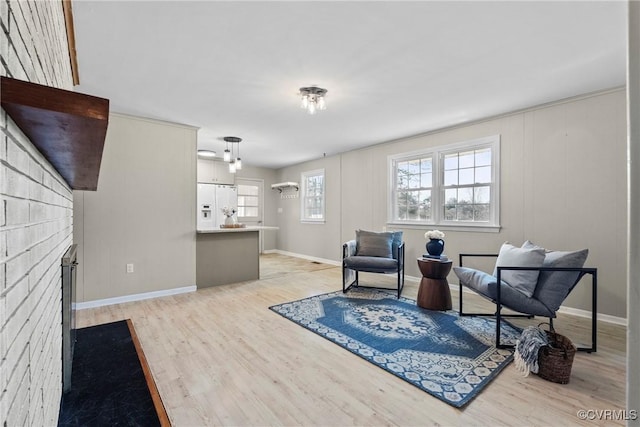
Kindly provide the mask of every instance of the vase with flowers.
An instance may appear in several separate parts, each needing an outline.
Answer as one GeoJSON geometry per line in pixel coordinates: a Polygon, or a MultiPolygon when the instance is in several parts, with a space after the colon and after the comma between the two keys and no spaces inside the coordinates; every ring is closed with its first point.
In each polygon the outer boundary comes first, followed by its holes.
{"type": "Polygon", "coordinates": [[[229,226],[231,227],[235,225],[236,223],[236,219],[234,216],[237,211],[236,209],[232,207],[224,206],[222,209],[223,214],[226,216],[225,222],[225,226],[229,226]]]}
{"type": "Polygon", "coordinates": [[[430,230],[425,233],[425,238],[429,240],[426,245],[427,253],[431,256],[435,258],[439,258],[442,253],[444,249],[444,239],[445,235],[442,231],[436,230],[430,230]]]}

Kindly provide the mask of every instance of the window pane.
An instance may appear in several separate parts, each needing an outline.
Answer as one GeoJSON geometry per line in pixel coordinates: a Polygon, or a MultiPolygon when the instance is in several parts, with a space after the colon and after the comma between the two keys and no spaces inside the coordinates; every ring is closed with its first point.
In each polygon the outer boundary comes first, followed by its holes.
{"type": "MultiPolygon", "coordinates": [[[[302,198],[301,219],[320,220],[324,219],[324,194],[325,188],[324,175],[324,171],[314,171],[302,174],[303,189],[301,197],[302,198]]],[[[245,197],[247,209],[257,207],[257,198],[250,196],[245,197]]]]}
{"type": "Polygon", "coordinates": [[[445,186],[458,185],[458,171],[457,169],[449,171],[445,171],[444,176],[444,184],[445,186]]]}
{"type": "Polygon", "coordinates": [[[422,159],[421,162],[421,171],[423,174],[426,173],[431,173],[432,171],[432,160],[430,159],[422,159]]]}
{"type": "Polygon", "coordinates": [[[259,188],[256,186],[242,185],[238,185],[238,194],[241,195],[248,195],[257,196],[259,195],[258,190],[259,192],[259,188]]]}
{"type": "Polygon", "coordinates": [[[484,166],[486,167],[482,167],[476,168],[475,177],[475,183],[490,183],[491,181],[491,167],[489,166],[484,166]]]}
{"type": "Polygon", "coordinates": [[[448,204],[456,204],[457,202],[457,189],[448,189],[446,190],[445,191],[445,203],[448,204]]]}
{"type": "Polygon", "coordinates": [[[486,186],[487,187],[476,187],[474,190],[474,203],[478,204],[479,203],[490,203],[490,187],[486,186]]]}
{"type": "Polygon", "coordinates": [[[409,178],[409,188],[415,189],[420,187],[420,175],[410,175],[409,178]]]}
{"type": "Polygon", "coordinates": [[[459,180],[458,184],[461,185],[466,185],[473,184],[474,182],[474,170],[473,168],[469,168],[467,169],[460,169],[459,172],[459,180]]]}
{"type": "Polygon", "coordinates": [[[432,181],[432,173],[423,173],[421,176],[421,187],[424,188],[431,188],[433,184],[432,181]]]}
{"type": "Polygon", "coordinates": [[[245,208],[241,206],[238,206],[238,217],[242,217],[246,216],[245,213],[245,208]]]}
{"type": "MultiPolygon", "coordinates": [[[[238,202],[238,204],[241,204],[245,206],[258,206],[258,197],[250,196],[244,196],[243,199],[243,203],[238,202]]],[[[240,196],[238,198],[240,201],[240,196]]]]}
{"type": "Polygon", "coordinates": [[[431,191],[426,190],[424,191],[420,191],[419,196],[419,216],[421,220],[426,220],[431,218],[431,191]]]}
{"type": "Polygon", "coordinates": [[[407,211],[407,193],[406,191],[404,192],[399,192],[397,196],[397,219],[406,219],[407,211]]]}
{"type": "Polygon", "coordinates": [[[450,154],[445,156],[444,165],[444,169],[447,170],[457,169],[458,167],[458,155],[457,153],[455,154],[450,154]]]}
{"type": "Polygon", "coordinates": [[[408,173],[412,174],[416,174],[420,173],[420,161],[419,159],[417,160],[412,160],[408,162],[408,173]]]}
{"type": "Polygon", "coordinates": [[[474,205],[474,221],[477,221],[488,222],[490,218],[490,211],[489,206],[488,204],[484,204],[482,205],[474,205]]]}
{"type": "Polygon", "coordinates": [[[259,213],[258,207],[245,207],[247,208],[243,208],[245,212],[246,213],[242,216],[253,217],[258,217],[259,213]]]}
{"type": "Polygon", "coordinates": [[[412,196],[409,199],[409,203],[407,211],[408,211],[408,219],[415,220],[419,219],[419,210],[420,210],[417,196],[418,196],[417,192],[410,195],[412,196]]]}
{"type": "Polygon", "coordinates": [[[475,151],[475,166],[486,166],[491,165],[491,151],[490,147],[485,149],[475,151]]]}
{"type": "Polygon", "coordinates": [[[461,168],[469,168],[474,167],[474,153],[475,152],[472,151],[468,152],[463,152],[459,153],[459,163],[458,167],[461,168]]]}
{"type": "Polygon", "coordinates": [[[462,189],[458,189],[458,203],[461,204],[472,204],[473,202],[473,188],[460,188],[462,189]]]}
{"type": "Polygon", "coordinates": [[[473,205],[457,205],[457,217],[456,219],[460,221],[469,221],[473,220],[473,205]]]}
{"type": "Polygon", "coordinates": [[[431,191],[427,190],[423,190],[418,193],[419,194],[418,199],[419,204],[423,205],[432,203],[431,202],[431,191]]]}
{"type": "Polygon", "coordinates": [[[456,208],[455,204],[446,204],[444,207],[444,219],[448,221],[452,221],[456,219],[456,208]]]}
{"type": "Polygon", "coordinates": [[[397,165],[396,184],[398,188],[408,188],[409,183],[408,162],[398,162],[397,165]]]}

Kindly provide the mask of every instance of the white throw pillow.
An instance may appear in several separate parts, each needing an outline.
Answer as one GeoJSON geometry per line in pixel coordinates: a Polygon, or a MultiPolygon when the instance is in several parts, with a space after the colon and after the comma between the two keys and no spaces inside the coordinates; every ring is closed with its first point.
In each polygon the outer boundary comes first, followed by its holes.
{"type": "MultiPolygon", "coordinates": [[[[494,271],[493,275],[497,277],[497,267],[542,267],[545,259],[545,250],[539,247],[527,248],[518,248],[506,242],[501,247],[494,271]]],[[[513,288],[521,292],[530,298],[533,295],[538,281],[539,271],[533,270],[501,270],[501,280],[507,283],[513,288]]]]}

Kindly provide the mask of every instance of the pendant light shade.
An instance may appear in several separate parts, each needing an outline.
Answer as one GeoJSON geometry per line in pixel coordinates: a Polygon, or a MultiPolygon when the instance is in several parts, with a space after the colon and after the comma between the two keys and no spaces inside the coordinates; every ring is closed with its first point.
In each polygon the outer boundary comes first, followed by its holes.
{"type": "Polygon", "coordinates": [[[236,173],[236,171],[242,169],[242,162],[239,156],[239,143],[243,140],[238,137],[224,137],[223,140],[227,143],[227,147],[224,152],[224,161],[229,162],[229,173],[236,173]],[[237,144],[237,149],[238,157],[234,157],[234,144],[237,144]],[[231,150],[229,150],[229,144],[231,144],[231,150]]]}

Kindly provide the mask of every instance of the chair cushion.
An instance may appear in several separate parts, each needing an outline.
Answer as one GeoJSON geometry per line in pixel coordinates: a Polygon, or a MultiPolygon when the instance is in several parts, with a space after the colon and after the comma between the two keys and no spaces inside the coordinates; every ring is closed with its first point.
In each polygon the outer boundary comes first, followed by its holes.
{"type": "MultiPolygon", "coordinates": [[[[535,247],[526,247],[518,248],[507,242],[502,245],[499,253],[493,275],[497,277],[497,267],[542,267],[545,257],[545,252],[543,248],[535,247]]],[[[501,279],[507,283],[514,289],[529,297],[533,295],[538,281],[539,271],[515,270],[505,270],[501,272],[501,279]]]]}
{"type": "Polygon", "coordinates": [[[356,230],[356,237],[357,246],[356,255],[359,256],[364,256],[390,258],[393,258],[393,253],[392,249],[394,237],[394,233],[390,232],[380,232],[382,233],[360,230],[356,230]]]}
{"type": "MultiPolygon", "coordinates": [[[[557,311],[564,300],[575,285],[579,276],[578,272],[554,271],[542,271],[540,275],[533,297],[539,300],[544,304],[552,311],[557,311]]],[[[588,256],[588,248],[576,251],[556,251],[546,250],[543,267],[574,268],[582,268],[588,256]]],[[[523,248],[542,248],[527,240],[523,245],[523,248]]]]}
{"type": "Polygon", "coordinates": [[[398,263],[395,259],[372,256],[352,256],[350,257],[346,257],[343,261],[346,267],[352,269],[365,272],[384,273],[389,273],[396,272],[398,268],[398,263]]]}
{"type": "MultiPolygon", "coordinates": [[[[520,291],[515,289],[504,281],[501,281],[501,301],[502,305],[513,310],[523,313],[547,317],[555,317],[555,311],[549,310],[549,308],[536,299],[527,297],[520,291]]],[[[461,284],[494,301],[497,299],[497,278],[487,273],[474,269],[462,267],[454,267],[454,272],[457,276],[461,284]]]]}
{"type": "Polygon", "coordinates": [[[398,259],[398,248],[402,243],[403,232],[401,231],[395,231],[391,233],[393,234],[392,242],[392,254],[394,259],[398,259]]]}

